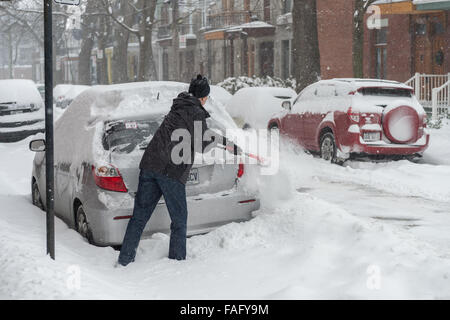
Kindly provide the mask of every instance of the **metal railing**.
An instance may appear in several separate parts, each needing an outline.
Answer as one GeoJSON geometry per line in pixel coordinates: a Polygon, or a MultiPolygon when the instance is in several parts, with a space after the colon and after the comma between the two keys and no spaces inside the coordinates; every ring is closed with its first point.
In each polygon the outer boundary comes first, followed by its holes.
{"type": "Polygon", "coordinates": [[[441,86],[437,88],[432,88],[432,120],[435,121],[440,117],[444,116],[445,117],[449,117],[450,100],[449,102],[450,84],[450,79],[446,83],[441,86]]]}
{"type": "Polygon", "coordinates": [[[415,94],[420,103],[423,105],[426,110],[430,110],[433,116],[433,120],[443,113],[448,115],[449,101],[449,97],[448,84],[450,80],[450,73],[446,75],[431,75],[417,73],[411,78],[404,83],[414,88],[415,94]]]}
{"type": "Polygon", "coordinates": [[[249,11],[228,11],[230,12],[225,12],[217,14],[209,15],[207,18],[207,23],[208,27],[214,29],[218,29],[231,26],[239,25],[247,23],[251,21],[252,17],[258,16],[259,18],[259,13],[254,11],[250,13],[249,11]]]}

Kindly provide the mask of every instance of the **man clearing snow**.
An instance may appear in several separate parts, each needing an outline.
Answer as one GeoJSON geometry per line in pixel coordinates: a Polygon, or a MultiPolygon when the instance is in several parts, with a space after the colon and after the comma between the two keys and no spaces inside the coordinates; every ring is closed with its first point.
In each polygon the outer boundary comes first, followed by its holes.
{"type": "Polygon", "coordinates": [[[180,93],[173,103],[171,110],[165,118],[146,149],[140,164],[139,184],[135,200],[133,215],[128,224],[118,261],[120,265],[125,266],[134,261],[137,249],[142,233],[158,202],[163,194],[171,220],[171,231],[169,253],[169,259],[184,260],[186,257],[187,207],[185,185],[194,160],[196,152],[205,152],[206,148],[210,149],[219,143],[227,146],[227,150],[237,155],[242,153],[241,149],[223,137],[214,133],[211,141],[202,141],[207,129],[206,119],[210,117],[209,113],[203,107],[207,101],[210,90],[207,78],[198,75],[190,84],[189,91],[180,93]],[[181,142],[172,140],[174,131],[185,130],[191,136],[190,145],[191,153],[187,160],[180,162],[173,157],[180,155],[171,151],[181,142]],[[194,135],[194,122],[199,122],[202,128],[201,137],[194,135]],[[195,149],[199,145],[201,150],[195,149]]]}

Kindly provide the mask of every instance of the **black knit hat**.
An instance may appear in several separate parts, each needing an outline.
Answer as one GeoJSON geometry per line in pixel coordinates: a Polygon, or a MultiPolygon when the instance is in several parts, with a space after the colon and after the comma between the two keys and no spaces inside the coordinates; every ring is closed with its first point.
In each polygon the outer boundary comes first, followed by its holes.
{"type": "Polygon", "coordinates": [[[195,97],[200,98],[206,97],[209,95],[210,91],[210,87],[208,81],[208,79],[199,74],[196,78],[192,79],[190,85],[189,89],[189,93],[193,94],[195,97]]]}

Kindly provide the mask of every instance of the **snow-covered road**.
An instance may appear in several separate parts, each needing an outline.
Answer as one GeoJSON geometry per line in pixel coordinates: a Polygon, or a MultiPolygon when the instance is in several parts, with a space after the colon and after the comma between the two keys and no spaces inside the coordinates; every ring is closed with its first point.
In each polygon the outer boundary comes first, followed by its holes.
{"type": "Polygon", "coordinates": [[[210,233],[188,239],[188,259],[182,263],[166,259],[169,237],[161,233],[141,242],[136,262],[125,269],[113,269],[118,253],[111,248],[100,248],[89,245],[75,232],[58,219],[56,225],[56,262],[45,256],[45,214],[31,205],[29,183],[33,154],[27,150],[29,139],[15,144],[0,144],[0,271],[0,298],[71,298],[112,299],[116,298],[149,299],[213,299],[388,298],[423,298],[427,299],[450,298],[450,138],[450,126],[432,132],[432,146],[421,164],[406,161],[379,163],[350,162],[344,167],[331,165],[289,147],[282,152],[282,166],[278,175],[255,178],[248,171],[247,184],[259,190],[263,207],[250,222],[229,224],[210,233]]]}

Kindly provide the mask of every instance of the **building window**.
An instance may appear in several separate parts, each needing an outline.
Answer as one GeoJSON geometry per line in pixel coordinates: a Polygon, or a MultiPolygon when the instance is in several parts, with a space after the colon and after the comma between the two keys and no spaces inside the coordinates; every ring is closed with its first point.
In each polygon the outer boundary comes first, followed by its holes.
{"type": "Polygon", "coordinates": [[[270,41],[265,42],[261,43],[260,48],[259,54],[260,62],[260,76],[273,76],[274,72],[274,42],[270,41]]]}
{"type": "Polygon", "coordinates": [[[387,71],[387,51],[386,47],[376,47],[376,78],[381,79],[386,79],[387,71]]]}
{"type": "Polygon", "coordinates": [[[376,44],[378,45],[382,45],[387,44],[387,28],[382,28],[377,30],[376,31],[376,44]]]}
{"type": "Polygon", "coordinates": [[[270,21],[270,0],[264,0],[264,21],[270,21]]]}
{"type": "Polygon", "coordinates": [[[441,35],[445,33],[445,30],[443,24],[439,21],[433,21],[432,26],[432,30],[433,36],[437,35],[441,35]]]}
{"type": "Polygon", "coordinates": [[[375,66],[376,78],[381,79],[385,79],[387,76],[387,28],[382,28],[376,31],[376,43],[375,47],[376,53],[376,64],[375,66]]]}
{"type": "Polygon", "coordinates": [[[415,34],[418,35],[426,35],[427,33],[427,25],[424,23],[416,23],[415,26],[415,34]]]}

